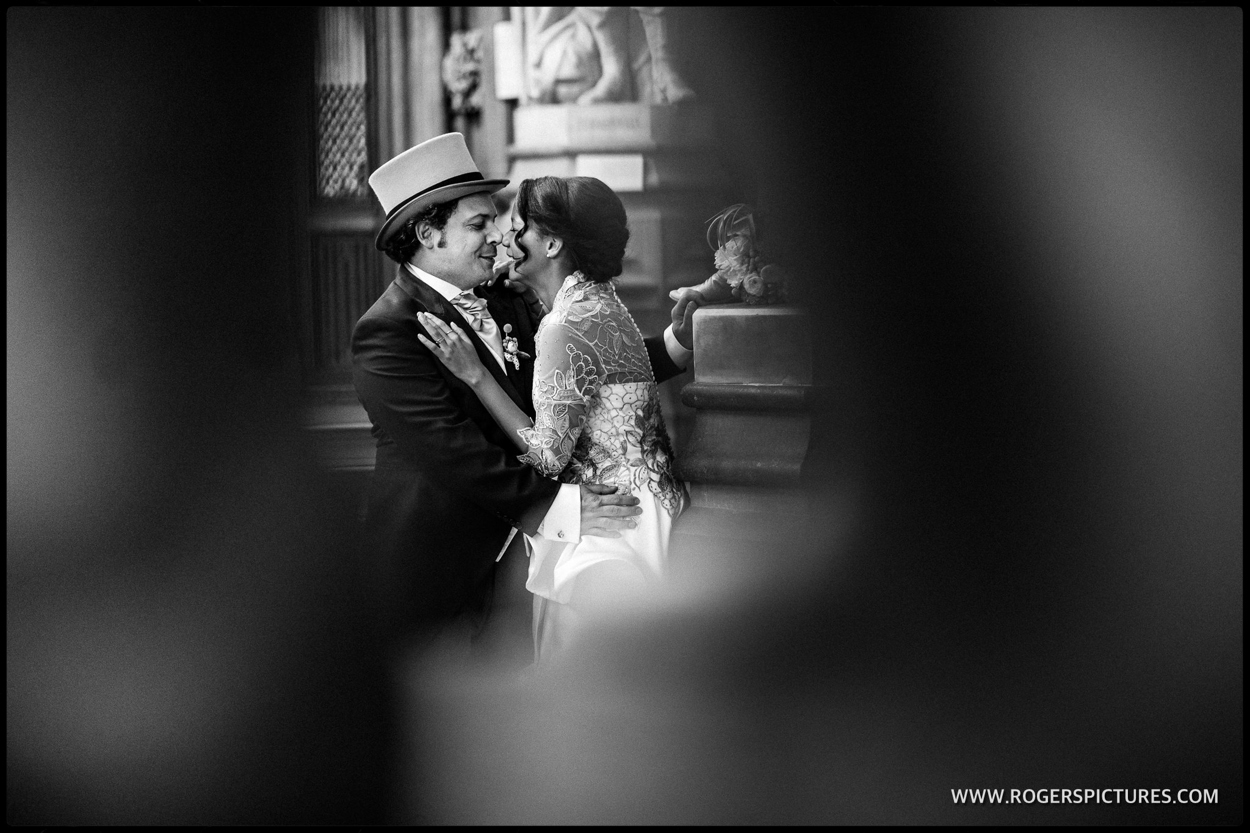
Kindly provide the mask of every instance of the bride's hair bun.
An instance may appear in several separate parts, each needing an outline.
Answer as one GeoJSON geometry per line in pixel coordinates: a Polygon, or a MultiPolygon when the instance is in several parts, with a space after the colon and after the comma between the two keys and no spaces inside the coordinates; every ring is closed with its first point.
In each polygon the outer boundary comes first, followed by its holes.
{"type": "Polygon", "coordinates": [[[629,234],[625,209],[616,193],[599,179],[591,177],[542,177],[523,181],[518,190],[518,212],[523,222],[562,239],[576,266],[590,280],[605,281],[622,274],[622,263],[629,234]]]}

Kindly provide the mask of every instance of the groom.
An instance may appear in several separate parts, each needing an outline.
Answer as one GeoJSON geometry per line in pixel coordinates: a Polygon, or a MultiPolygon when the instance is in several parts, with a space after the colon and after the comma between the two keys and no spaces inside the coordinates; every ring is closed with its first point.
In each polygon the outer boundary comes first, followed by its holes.
{"type": "MultiPolygon", "coordinates": [[[[417,636],[422,644],[472,652],[483,634],[499,582],[512,579],[500,592],[523,595],[526,550],[519,532],[571,543],[586,535],[617,537],[641,512],[635,497],[613,493],[616,487],[557,483],[519,462],[513,446],[474,394],[419,342],[418,313],[426,312],[462,328],[504,391],[532,417],[531,389],[537,320],[525,296],[500,285],[491,286],[500,234],[491,195],[508,181],[483,178],[459,133],[448,133],[419,144],[381,166],[368,180],[387,215],[375,244],[399,265],[395,279],[357,323],[352,336],[353,381],[378,443],[368,503],[365,533],[387,637],[417,636]]],[[[663,335],[646,340],[657,382],[676,376],[691,357],[689,313],[663,335]]]]}

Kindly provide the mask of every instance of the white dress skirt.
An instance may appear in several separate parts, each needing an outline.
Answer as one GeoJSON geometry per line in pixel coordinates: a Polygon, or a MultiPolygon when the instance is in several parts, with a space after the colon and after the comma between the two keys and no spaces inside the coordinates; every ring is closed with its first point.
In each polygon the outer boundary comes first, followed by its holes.
{"type": "Polygon", "coordinates": [[[620,538],[584,537],[576,544],[557,542],[534,536],[526,536],[530,557],[527,587],[534,595],[533,629],[536,667],[549,666],[574,644],[583,632],[607,612],[596,597],[585,591],[579,593],[579,577],[585,577],[588,570],[613,562],[612,567],[625,566],[628,577],[639,587],[650,586],[662,580],[666,574],[672,517],[648,488],[636,492],[642,512],[634,529],[623,530],[620,538]]]}

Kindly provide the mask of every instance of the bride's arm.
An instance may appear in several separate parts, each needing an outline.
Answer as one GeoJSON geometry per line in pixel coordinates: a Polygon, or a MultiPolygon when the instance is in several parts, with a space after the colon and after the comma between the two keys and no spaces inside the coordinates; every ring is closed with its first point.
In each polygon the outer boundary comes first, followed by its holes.
{"type": "Polygon", "coordinates": [[[533,422],[502,389],[494,378],[482,367],[482,372],[472,381],[466,380],[497,423],[511,439],[514,445],[520,452],[525,453],[529,451],[522,438],[523,432],[533,427],[533,422]]]}
{"type": "Polygon", "coordinates": [[[564,324],[545,327],[536,351],[533,398],[537,420],[532,421],[506,394],[482,364],[468,338],[458,327],[454,329],[435,317],[424,313],[421,321],[431,335],[441,340],[439,345],[419,335],[420,340],[459,378],[469,384],[500,427],[512,437],[517,448],[522,451],[521,460],[549,477],[555,477],[564,469],[581,434],[591,398],[599,388],[601,375],[596,350],[578,333],[564,324]]]}
{"type": "Polygon", "coordinates": [[[549,476],[556,476],[566,468],[584,429],[592,398],[598,394],[602,376],[598,351],[577,328],[564,321],[551,321],[541,330],[536,349],[533,383],[534,427],[519,433],[529,449],[520,460],[549,476]]]}
{"type": "Polygon", "coordinates": [[[520,432],[533,426],[532,420],[516,405],[482,364],[472,344],[462,330],[455,324],[449,326],[434,316],[420,312],[419,318],[430,334],[441,341],[437,344],[418,333],[418,339],[456,376],[470,386],[497,423],[512,440],[519,451],[524,453],[530,450],[524,443],[520,432]]]}

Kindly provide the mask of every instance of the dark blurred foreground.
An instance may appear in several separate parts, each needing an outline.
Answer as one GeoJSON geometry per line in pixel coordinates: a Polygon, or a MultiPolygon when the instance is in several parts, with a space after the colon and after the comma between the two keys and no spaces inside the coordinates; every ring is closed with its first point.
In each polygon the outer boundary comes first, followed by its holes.
{"type": "Polygon", "coordinates": [[[307,130],[300,101],[309,46],[300,15],[275,11],[10,8],[7,13],[8,438],[7,443],[7,821],[20,824],[175,824],[348,823],[380,818],[381,663],[370,635],[351,530],[355,505],[335,496],[298,432],[299,375],[288,301],[295,268],[296,137],[307,130]]]}
{"type": "Polygon", "coordinates": [[[351,504],[316,471],[297,429],[299,383],[286,304],[300,229],[291,228],[303,95],[303,16],[281,11],[29,9],[8,11],[8,554],[7,819],[11,824],[495,822],[1229,824],[1242,820],[1242,15],[1237,9],[832,10],[725,11],[708,33],[702,92],[740,115],[724,127],[726,150],[751,197],[767,192],[776,233],[822,322],[815,354],[826,388],[808,474],[817,516],[742,563],[691,554],[665,598],[628,606],[573,674],[525,683],[486,670],[394,663],[373,638],[351,504]],[[954,788],[1218,789],[1219,804],[958,805],[954,788]],[[407,685],[403,709],[388,707],[388,674],[407,685]],[[395,746],[402,787],[391,792],[387,764],[395,746]]]}

